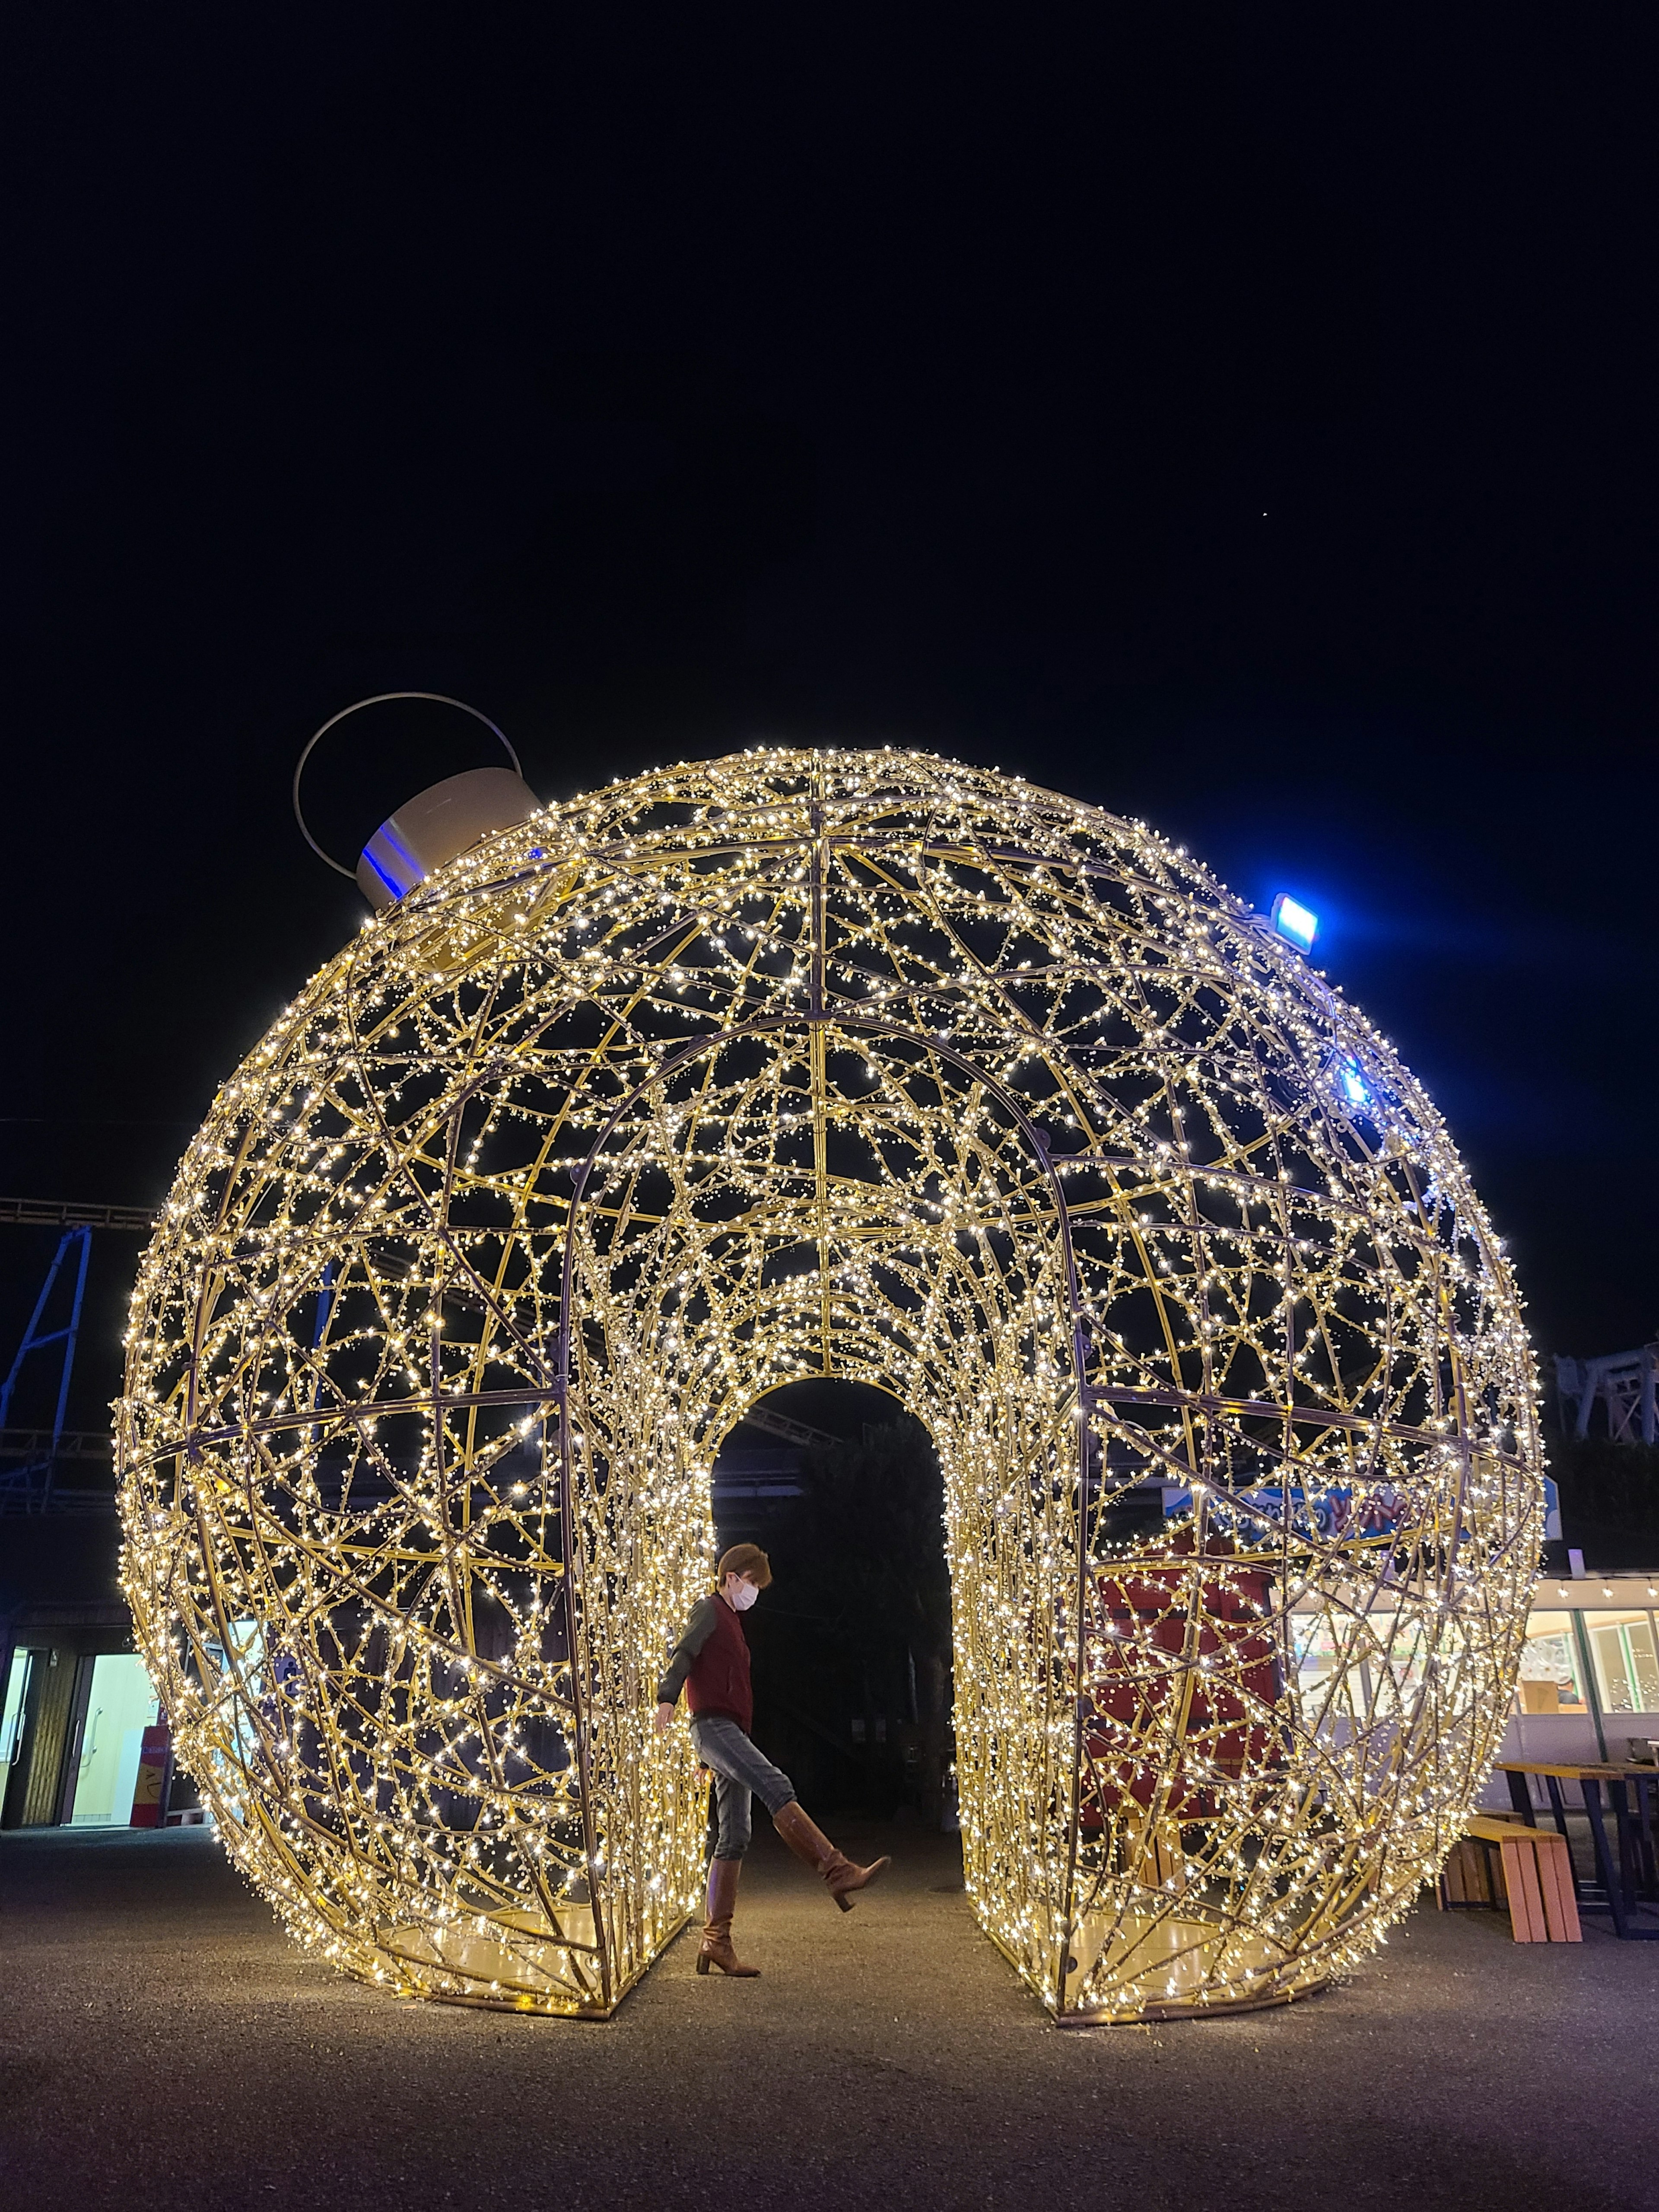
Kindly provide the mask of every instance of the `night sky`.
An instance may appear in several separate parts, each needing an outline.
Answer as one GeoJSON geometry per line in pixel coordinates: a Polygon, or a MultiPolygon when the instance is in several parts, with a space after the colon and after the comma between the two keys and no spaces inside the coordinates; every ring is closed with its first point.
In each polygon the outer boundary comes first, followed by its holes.
{"type": "MultiPolygon", "coordinates": [[[[309,732],[356,696],[399,686],[459,693],[504,724],[543,796],[756,740],[912,743],[1011,769],[1158,825],[1259,906],[1291,889],[1324,918],[1319,961],[1399,1046],[1443,1107],[1518,1263],[1541,1349],[1613,1351],[1659,1328],[1655,1150],[1656,48],[1651,6],[872,9],[90,8],[70,1],[13,14],[3,38],[6,980],[0,1192],[154,1203],[215,1085],[362,910],[300,842],[287,785],[309,732]]],[[[427,781],[495,757],[461,720],[413,708],[361,717],[319,752],[312,789],[318,831],[349,860],[382,817],[427,781]]],[[[133,1241],[100,1243],[83,1396],[107,1397],[133,1241]]],[[[0,1352],[52,1239],[3,1231],[0,1352]]]]}

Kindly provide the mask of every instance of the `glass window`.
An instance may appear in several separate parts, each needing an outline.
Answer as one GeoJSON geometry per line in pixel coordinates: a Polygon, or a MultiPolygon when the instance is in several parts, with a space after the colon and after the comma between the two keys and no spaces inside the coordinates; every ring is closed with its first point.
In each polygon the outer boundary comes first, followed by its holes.
{"type": "Polygon", "coordinates": [[[99,1655],[94,1662],[70,1816],[71,1825],[127,1826],[130,1822],[143,1732],[158,1719],[158,1703],[142,1661],[128,1655],[99,1655]]]}
{"type": "Polygon", "coordinates": [[[1531,1614],[1522,1650],[1517,1693],[1522,1712],[1587,1711],[1571,1612],[1538,1610],[1531,1614]]]}
{"type": "Polygon", "coordinates": [[[0,1804],[3,1802],[12,1765],[21,1752],[27,1689],[34,1655],[26,1648],[14,1650],[4,1689],[3,1703],[0,1703],[0,1804]]]}
{"type": "Polygon", "coordinates": [[[1645,1612],[1616,1615],[1592,1614],[1587,1624],[1597,1671],[1597,1685],[1604,1711],[1611,1714],[1659,1711],[1659,1676],[1650,1617],[1645,1612]]]}
{"type": "MultiPolygon", "coordinates": [[[[258,1735],[250,1716],[250,1708],[258,1707],[267,1697],[264,1674],[265,1650],[263,1627],[255,1620],[240,1619],[229,1623],[230,1650],[216,1642],[205,1645],[206,1655],[220,1676],[220,1686],[234,1697],[236,1746],[244,1766],[256,1763],[259,1755],[258,1735]]],[[[232,1766],[222,1755],[216,1755],[216,1763],[228,1773],[232,1766]]]]}
{"type": "Polygon", "coordinates": [[[1382,1670],[1393,1683],[1395,1697],[1402,1705],[1409,1702],[1421,1689],[1426,1679],[1428,1639],[1425,1626],[1419,1615],[1399,1613],[1390,1626],[1386,1651],[1382,1656],[1382,1670]]]}
{"type": "Polygon", "coordinates": [[[1346,1618],[1334,1623],[1328,1615],[1297,1616],[1292,1623],[1297,1684],[1305,1712],[1322,1711],[1328,1718],[1344,1711],[1352,1713],[1396,1711],[1412,1699],[1425,1679],[1422,1628],[1413,1616],[1372,1612],[1363,1624],[1346,1618]]]}
{"type": "Polygon", "coordinates": [[[1322,1615],[1292,1617],[1292,1633],[1299,1683],[1304,1691],[1311,1691],[1334,1669],[1336,1659],[1336,1642],[1328,1620],[1322,1615]]]}

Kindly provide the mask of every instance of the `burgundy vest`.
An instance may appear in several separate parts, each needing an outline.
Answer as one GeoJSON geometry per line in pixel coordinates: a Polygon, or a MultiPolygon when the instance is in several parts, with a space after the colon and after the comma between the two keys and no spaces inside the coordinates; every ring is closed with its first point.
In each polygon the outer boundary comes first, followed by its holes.
{"type": "Polygon", "coordinates": [[[716,1627],[692,1662],[686,1679],[686,1698],[690,1712],[726,1715],[747,1734],[752,1727],[753,1707],[749,1647],[737,1613],[720,1596],[715,1599],[716,1627]]]}

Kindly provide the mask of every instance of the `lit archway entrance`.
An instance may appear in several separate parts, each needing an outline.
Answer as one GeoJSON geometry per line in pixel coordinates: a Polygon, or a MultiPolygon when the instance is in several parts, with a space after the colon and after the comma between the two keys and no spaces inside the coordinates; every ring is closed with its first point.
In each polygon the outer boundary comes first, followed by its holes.
{"type": "MultiPolygon", "coordinates": [[[[683,1053],[612,1110],[577,1172],[565,1248],[569,1374],[562,1447],[568,1524],[590,1533],[574,1555],[588,1672],[625,1682],[614,1736],[594,1725],[586,1791],[608,1862],[653,1839],[618,1897],[648,1900],[664,1847],[658,1808],[675,1793],[684,1751],[639,1737],[658,1659],[705,1583],[711,1544],[708,1477],[720,1443],[757,1397],[782,1382],[818,1374],[879,1386],[930,1429],[945,1472],[946,1540],[956,1626],[959,1780],[967,1879],[988,1927],[1034,1979],[1032,1875],[1069,1821],[1076,1760],[1055,1753],[1075,1705],[1054,1661],[1054,1626],[1075,1610],[1085,1436],[1077,1414],[1083,1324],[1060,1179],[1042,1134],[1013,1093],[935,1038],[856,1017],[845,1023],[763,1023],[683,1053]]],[[[702,1832],[700,1809],[678,1830],[672,1894],[696,1893],[702,1832]]],[[[618,1920],[611,1940],[623,1957],[649,1959],[649,1929],[618,1920]]]]}
{"type": "Polygon", "coordinates": [[[965,1872],[981,1923],[1060,2018],[1119,2019],[1283,2001],[1348,1965],[1408,1903],[1479,1790],[1501,1731],[1540,1534],[1530,1362],[1507,1268],[1431,1107],[1376,1034],[1208,877],[1145,830],[1006,778],[890,751],[750,754],[638,780],[494,836],[404,899],[311,985],[227,1090],[193,1146],[141,1280],[121,1434],[131,1589],[146,1651],[231,1849],[301,1933],[349,1971],[419,1994],[555,2011],[609,2011],[683,1923],[698,1881],[702,1815],[686,1746],[648,1729],[655,1672],[710,1563],[709,1470],[723,1436],[766,1389],[815,1373],[880,1384],[933,1433],[945,1476],[965,1872]],[[1129,1490],[1156,1502],[1156,1532],[1115,1544],[1110,1511],[1129,1490]]]}

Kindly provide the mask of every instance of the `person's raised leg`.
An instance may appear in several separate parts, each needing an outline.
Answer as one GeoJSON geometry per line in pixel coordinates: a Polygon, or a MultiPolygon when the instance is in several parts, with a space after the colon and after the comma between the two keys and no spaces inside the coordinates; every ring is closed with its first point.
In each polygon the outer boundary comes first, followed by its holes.
{"type": "Polygon", "coordinates": [[[853,1910],[853,1893],[864,1889],[890,1865],[890,1857],[885,1856],[867,1865],[859,1865],[839,1850],[814,1824],[793,1794],[787,1802],[772,1810],[773,1823],[795,1855],[820,1875],[842,1911],[853,1910]]]}
{"type": "Polygon", "coordinates": [[[821,1875],[842,1911],[852,1910],[852,1893],[870,1885],[891,1863],[888,1856],[861,1867],[837,1850],[803,1811],[790,1779],[765,1758],[736,1723],[725,1716],[707,1716],[694,1721],[693,1734],[701,1758],[718,1774],[727,1774],[759,1796],[793,1852],[821,1875]]]}

